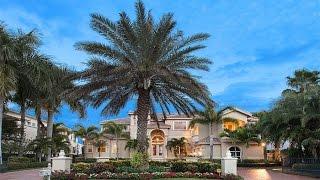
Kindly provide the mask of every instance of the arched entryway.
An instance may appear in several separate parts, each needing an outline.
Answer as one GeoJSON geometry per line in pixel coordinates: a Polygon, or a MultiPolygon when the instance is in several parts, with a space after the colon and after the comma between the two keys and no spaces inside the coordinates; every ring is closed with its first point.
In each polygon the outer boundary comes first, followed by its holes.
{"type": "Polygon", "coordinates": [[[231,154],[232,157],[240,159],[241,157],[241,149],[238,147],[236,146],[232,146],[234,147],[230,147],[229,150],[231,154]]]}
{"type": "Polygon", "coordinates": [[[164,156],[164,148],[165,136],[163,131],[158,129],[151,131],[151,143],[152,157],[158,157],[160,158],[164,156]]]}

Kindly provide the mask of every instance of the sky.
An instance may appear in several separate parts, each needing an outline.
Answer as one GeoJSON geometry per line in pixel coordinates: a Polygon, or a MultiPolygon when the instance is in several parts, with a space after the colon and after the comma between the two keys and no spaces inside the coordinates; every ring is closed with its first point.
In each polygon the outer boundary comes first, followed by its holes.
{"type": "MultiPolygon", "coordinates": [[[[208,33],[212,36],[204,43],[208,47],[196,53],[197,55],[209,58],[213,62],[209,72],[196,72],[204,83],[208,86],[213,98],[221,107],[228,106],[235,106],[249,112],[255,112],[269,109],[286,87],[286,77],[291,76],[296,69],[320,70],[320,0],[261,0],[257,1],[245,0],[200,0],[145,0],[146,9],[150,9],[157,21],[165,13],[172,12],[177,23],[177,29],[182,30],[187,35],[202,32],[208,33]]],[[[4,21],[11,29],[21,28],[25,31],[36,29],[41,33],[42,43],[41,51],[49,55],[58,63],[65,64],[80,71],[86,67],[85,63],[90,57],[84,53],[74,49],[74,44],[79,41],[88,40],[107,42],[89,27],[90,13],[99,13],[114,21],[118,20],[120,12],[125,11],[134,19],[134,0],[84,0],[80,1],[70,0],[41,1],[37,0],[0,0],[0,20],[4,21]]],[[[64,105],[55,116],[55,122],[64,122],[67,126],[71,127],[79,123],[86,125],[98,125],[101,120],[116,118],[103,116],[100,113],[101,108],[95,109],[89,107],[87,111],[87,118],[81,120],[76,113],[73,113],[64,105]]],[[[128,112],[135,110],[135,103],[133,99],[120,113],[117,117],[126,117],[128,112]]]]}

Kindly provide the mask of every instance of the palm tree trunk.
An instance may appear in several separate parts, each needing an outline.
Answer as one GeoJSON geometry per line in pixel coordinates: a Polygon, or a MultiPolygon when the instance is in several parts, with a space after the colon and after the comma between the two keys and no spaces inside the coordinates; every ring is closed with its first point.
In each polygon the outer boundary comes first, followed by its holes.
{"type": "Polygon", "coordinates": [[[147,126],[148,116],[150,109],[150,94],[149,90],[145,90],[143,89],[139,91],[137,106],[137,118],[138,116],[137,125],[137,138],[138,144],[137,151],[141,153],[147,153],[147,126]]]}
{"type": "Polygon", "coordinates": [[[275,159],[276,161],[280,161],[280,144],[277,140],[275,143],[275,154],[274,152],[275,159]]]}
{"type": "Polygon", "coordinates": [[[210,142],[209,140],[210,144],[210,161],[213,161],[213,137],[212,133],[213,135],[212,130],[212,121],[209,125],[209,131],[210,135],[209,133],[210,142]]]}
{"type": "Polygon", "coordinates": [[[116,157],[117,161],[119,158],[119,154],[118,141],[118,137],[116,134],[116,157]]]}
{"type": "MultiPolygon", "coordinates": [[[[52,138],[53,128],[53,110],[49,109],[48,110],[47,114],[48,113],[47,129],[47,138],[51,138],[50,139],[52,138]]],[[[51,157],[52,151],[51,147],[49,147],[47,153],[47,161],[49,162],[51,161],[51,157]]]]}
{"type": "Polygon", "coordinates": [[[2,142],[1,144],[2,140],[2,127],[3,115],[4,101],[4,97],[0,96],[0,165],[1,165],[3,164],[2,159],[2,148],[1,146],[2,142]]]}
{"type": "Polygon", "coordinates": [[[36,106],[35,110],[37,122],[37,138],[40,138],[41,136],[41,107],[36,106]]]}
{"type": "MultiPolygon", "coordinates": [[[[24,141],[25,135],[25,124],[26,118],[25,120],[26,110],[26,105],[24,101],[23,100],[20,106],[21,107],[20,112],[21,117],[20,120],[21,118],[20,133],[20,147],[22,147],[24,141]]],[[[19,148],[18,153],[19,156],[22,156],[23,155],[23,151],[21,150],[24,148],[19,148]]]]}

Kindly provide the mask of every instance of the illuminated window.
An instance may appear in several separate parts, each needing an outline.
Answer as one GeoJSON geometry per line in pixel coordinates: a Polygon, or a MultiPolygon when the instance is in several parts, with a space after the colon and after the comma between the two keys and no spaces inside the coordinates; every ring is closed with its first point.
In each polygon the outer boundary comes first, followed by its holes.
{"type": "Polygon", "coordinates": [[[97,149],[101,151],[99,152],[106,152],[106,148],[105,147],[101,147],[97,149]]]}
{"type": "Polygon", "coordinates": [[[174,130],[186,130],[187,129],[186,122],[184,121],[177,121],[179,122],[174,122],[174,130]]]}

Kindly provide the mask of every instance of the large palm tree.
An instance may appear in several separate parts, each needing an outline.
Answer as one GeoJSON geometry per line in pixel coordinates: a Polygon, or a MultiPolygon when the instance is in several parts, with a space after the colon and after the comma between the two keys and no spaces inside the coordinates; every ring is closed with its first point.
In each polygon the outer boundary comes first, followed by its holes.
{"type": "Polygon", "coordinates": [[[170,13],[163,15],[159,22],[155,22],[150,12],[145,10],[145,6],[140,0],[135,4],[136,12],[136,20],[131,20],[125,12],[120,12],[120,19],[115,22],[99,14],[91,14],[91,24],[92,29],[100,34],[106,41],[104,42],[86,41],[76,43],[75,47],[79,50],[85,51],[94,57],[88,62],[88,68],[74,77],[82,81],[78,86],[69,96],[84,98],[89,98],[95,107],[106,104],[101,112],[104,114],[117,114],[133,97],[137,97],[137,128],[138,152],[143,153],[147,153],[147,119],[149,113],[155,114],[155,104],[158,104],[164,115],[169,114],[172,106],[179,113],[183,113],[187,115],[193,115],[198,106],[196,104],[203,106],[213,106],[207,86],[200,82],[198,77],[192,75],[189,70],[203,70],[208,71],[208,65],[212,63],[205,58],[195,56],[193,52],[205,48],[205,46],[198,44],[210,36],[204,33],[197,34],[187,37],[183,35],[182,31],[175,31],[176,23],[173,19],[173,14],[170,13]]]}
{"type": "MultiPolygon", "coordinates": [[[[32,67],[31,66],[36,64],[33,63],[36,51],[39,44],[39,40],[35,32],[33,31],[26,33],[19,31],[15,37],[16,41],[15,43],[16,53],[16,57],[17,61],[16,66],[17,84],[15,93],[13,99],[13,101],[17,103],[20,107],[20,113],[21,117],[20,120],[21,124],[20,133],[20,144],[22,145],[25,134],[24,135],[25,127],[25,120],[27,105],[33,93],[32,89],[36,89],[32,86],[35,85],[32,83],[34,79],[29,73],[32,67]]],[[[19,150],[19,156],[22,156],[23,152],[19,150]]]]}
{"type": "MultiPolygon", "coordinates": [[[[77,112],[78,112],[81,118],[85,116],[85,108],[83,103],[79,100],[70,96],[66,96],[66,92],[74,87],[74,83],[70,78],[70,76],[74,73],[67,68],[57,66],[47,71],[50,75],[51,73],[53,78],[52,82],[52,86],[50,90],[46,93],[47,97],[45,98],[44,107],[47,111],[48,116],[47,127],[47,136],[48,138],[52,138],[53,130],[53,116],[55,112],[57,112],[60,107],[64,104],[68,105],[71,109],[72,111],[77,112]]],[[[48,151],[48,155],[47,160],[50,161],[51,155],[51,149],[49,146],[48,151]]]]}
{"type": "Polygon", "coordinates": [[[128,133],[123,131],[126,129],[126,125],[122,124],[118,124],[112,121],[108,122],[103,125],[103,132],[109,135],[111,135],[114,137],[110,137],[116,140],[116,158],[118,161],[119,155],[119,139],[124,138],[128,139],[129,137],[128,133]]]}
{"type": "MultiPolygon", "coordinates": [[[[3,112],[5,99],[6,99],[11,91],[15,89],[17,80],[16,76],[15,59],[16,61],[15,46],[15,40],[12,35],[8,31],[4,25],[0,23],[0,141],[1,141],[2,127],[3,112]]],[[[1,143],[0,144],[0,164],[2,164],[2,158],[1,143]]]]}

